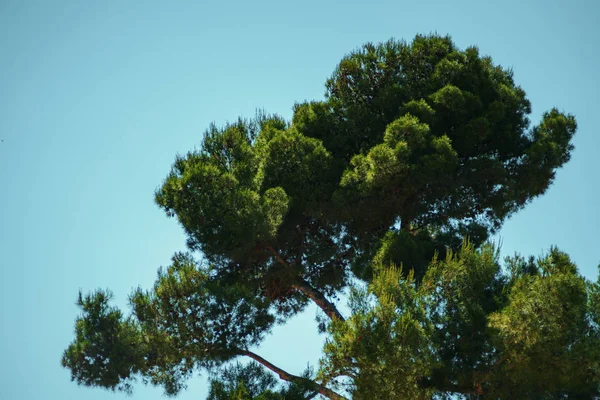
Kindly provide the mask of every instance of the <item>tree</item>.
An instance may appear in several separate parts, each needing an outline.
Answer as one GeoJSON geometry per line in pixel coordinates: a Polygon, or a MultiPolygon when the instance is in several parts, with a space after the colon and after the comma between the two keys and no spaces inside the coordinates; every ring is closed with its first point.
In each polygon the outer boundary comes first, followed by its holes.
{"type": "Polygon", "coordinates": [[[260,343],[272,326],[303,310],[312,300],[334,324],[345,322],[334,301],[356,278],[370,283],[377,265],[403,265],[418,287],[428,272],[427,267],[435,253],[441,258],[460,247],[465,235],[476,248],[501,226],[502,222],[548,188],[558,168],[569,160],[576,123],[574,117],[554,109],[544,114],[539,125],[531,127],[528,117],[531,108],[523,90],[514,83],[512,73],[494,64],[475,49],[458,50],[449,37],[417,36],[411,44],[396,40],[377,45],[369,44],[343,58],[326,85],[326,100],[296,104],[292,121],[261,113],[252,121],[240,120],[221,129],[213,125],[205,132],[200,149],[176,158],[173,168],[156,194],[156,200],[169,216],[176,217],[186,233],[190,254],[174,256],[173,264],[161,273],[152,292],[136,291],[131,297],[132,315],[126,318],[108,304],[109,294],[100,291],[79,300],[84,313],[76,324],[76,337],[63,356],[63,364],[72,370],[73,378],[82,384],[128,389],[134,376],[165,387],[168,394],[176,394],[194,368],[213,369],[240,356],[247,356],[288,382],[297,383],[330,398],[342,398],[325,378],[313,380],[290,374],[247,349],[260,343]],[[193,257],[202,254],[202,263],[193,257]]]}
{"type": "Polygon", "coordinates": [[[400,268],[381,266],[368,288],[354,288],[351,295],[352,315],[347,321],[334,320],[328,329],[332,339],[326,344],[320,379],[330,380],[339,377],[347,377],[345,384],[353,399],[388,399],[392,398],[435,399],[455,398],[466,399],[566,399],[598,398],[600,394],[600,326],[598,322],[598,304],[599,283],[586,281],[566,254],[554,247],[546,257],[527,261],[518,256],[506,260],[507,268],[501,269],[494,249],[488,244],[478,251],[467,242],[456,254],[448,253],[444,260],[434,259],[419,286],[411,274],[403,274],[400,268]]]}

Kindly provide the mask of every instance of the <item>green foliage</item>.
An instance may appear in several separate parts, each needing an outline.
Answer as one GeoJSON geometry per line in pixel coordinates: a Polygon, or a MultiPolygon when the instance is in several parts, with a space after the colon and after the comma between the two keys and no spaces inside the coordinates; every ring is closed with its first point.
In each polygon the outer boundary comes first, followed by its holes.
{"type": "Polygon", "coordinates": [[[346,321],[334,320],[328,329],[331,336],[324,348],[325,355],[320,373],[321,379],[332,380],[341,376],[351,378],[349,388],[353,399],[421,398],[425,395],[418,383],[416,377],[427,376],[431,369],[431,352],[427,349],[433,326],[426,320],[424,304],[418,300],[416,286],[411,274],[404,278],[400,269],[392,267],[379,270],[368,291],[355,289],[351,296],[353,315],[346,321]]]}
{"type": "Polygon", "coordinates": [[[531,398],[542,399],[593,398],[600,395],[600,330],[597,322],[599,285],[584,280],[566,254],[554,248],[547,257],[528,263],[519,257],[507,260],[509,274],[500,268],[495,250],[489,244],[477,251],[471,244],[466,244],[455,254],[449,253],[444,260],[434,258],[418,288],[411,275],[401,275],[396,267],[379,267],[367,291],[355,289],[351,300],[352,316],[345,321],[333,321],[329,328],[331,338],[326,345],[320,372],[322,379],[348,378],[347,384],[353,399],[400,398],[447,398],[452,394],[468,399],[498,399],[531,398]]]}
{"type": "Polygon", "coordinates": [[[98,290],[94,293],[84,297],[80,292],[77,304],[83,310],[83,316],[77,318],[75,325],[76,338],[64,353],[61,364],[71,370],[73,380],[89,386],[98,386],[130,392],[132,388],[131,384],[135,379],[135,375],[146,370],[144,356],[145,350],[139,326],[131,319],[124,319],[120,311],[108,305],[112,295],[109,291],[98,290]]]}
{"type": "MultiPolygon", "coordinates": [[[[385,237],[381,240],[379,248],[377,252],[372,259],[371,265],[363,270],[363,274],[372,274],[374,268],[384,265],[397,265],[402,264],[406,270],[411,270],[417,280],[421,280],[432,258],[437,254],[445,254],[447,248],[438,242],[432,239],[430,235],[425,231],[418,232],[417,234],[412,234],[404,230],[388,232],[385,237]]],[[[371,275],[363,275],[362,278],[366,278],[367,282],[371,280],[371,275]]]]}
{"type": "Polygon", "coordinates": [[[489,316],[490,327],[495,328],[496,340],[504,358],[503,367],[493,381],[494,391],[506,398],[518,387],[523,394],[531,395],[564,393],[571,395],[598,395],[600,380],[597,374],[598,348],[597,326],[590,325],[590,314],[594,312],[589,308],[588,295],[590,284],[577,274],[575,266],[565,254],[553,249],[548,257],[538,262],[536,274],[513,276],[508,303],[502,310],[489,316]]]}
{"type": "MultiPolygon", "coordinates": [[[[258,363],[252,362],[245,365],[238,363],[222,369],[211,379],[210,386],[210,392],[207,400],[304,400],[314,397],[315,393],[299,384],[293,383],[281,386],[273,375],[266,371],[258,363]]],[[[310,369],[304,372],[304,378],[309,379],[311,376],[310,369]]]]}
{"type": "Polygon", "coordinates": [[[263,400],[272,399],[281,399],[276,393],[271,390],[277,385],[277,381],[274,376],[266,372],[259,364],[253,362],[246,365],[242,365],[238,363],[229,368],[223,369],[216,377],[212,379],[210,384],[211,388],[210,393],[207,400],[242,400],[259,399],[263,400]]]}
{"type": "Polygon", "coordinates": [[[281,187],[269,188],[259,193],[260,182],[257,182],[258,162],[250,143],[251,127],[241,121],[222,130],[213,127],[205,135],[201,153],[190,153],[184,158],[177,159],[171,173],[156,196],[156,201],[172,215],[176,214],[189,235],[188,245],[193,249],[200,249],[209,257],[219,256],[236,259],[252,252],[256,242],[272,238],[288,209],[288,197],[281,187]]]}
{"type": "MultiPolygon", "coordinates": [[[[200,250],[217,269],[229,269],[236,264],[236,275],[255,285],[255,289],[277,286],[295,276],[329,295],[342,289],[351,277],[349,267],[360,277],[370,277],[371,260],[394,225],[399,224],[404,231],[416,234],[423,231],[430,237],[421,253],[429,253],[428,248],[458,248],[464,235],[479,245],[511,215],[535,197],[543,193],[554,178],[555,170],[569,160],[576,124],[573,117],[553,110],[545,114],[540,125],[529,129],[530,104],[523,90],[513,82],[512,72],[495,65],[489,57],[481,57],[477,49],[458,50],[449,37],[417,36],[411,44],[394,40],[378,45],[369,44],[343,58],[326,85],[327,97],[325,101],[296,104],[291,125],[276,116],[260,115],[255,121],[239,121],[222,129],[210,127],[200,150],[178,158],[170,175],[156,194],[157,203],[170,215],[176,215],[187,233],[191,249],[200,250]],[[289,268],[283,268],[273,255],[272,248],[286,261],[289,268]]],[[[273,299],[296,304],[295,309],[302,309],[290,287],[272,294],[273,299]]],[[[399,258],[397,264],[412,260],[399,258]]]]}
{"type": "MultiPolygon", "coordinates": [[[[572,147],[569,141],[577,127],[574,118],[554,110],[545,114],[539,126],[528,130],[530,106],[523,90],[514,84],[511,72],[494,65],[489,57],[480,57],[477,48],[459,51],[448,37],[418,37],[410,44],[392,41],[376,46],[369,44],[344,58],[327,84],[330,119],[334,120],[329,130],[323,130],[315,120],[303,118],[308,112],[299,113],[298,118],[309,134],[321,139],[334,156],[349,161],[337,193],[347,207],[348,226],[359,235],[365,230],[376,231],[383,221],[385,230],[398,219],[407,225],[435,228],[446,234],[460,237],[468,233],[477,244],[499,227],[504,219],[519,209],[532,198],[543,193],[554,177],[554,170],[568,160],[572,147]],[[343,134],[345,141],[337,140],[343,134]]],[[[296,108],[313,108],[315,103],[307,103],[296,108]]]]}
{"type": "Polygon", "coordinates": [[[177,254],[168,268],[159,272],[157,281],[151,291],[136,290],[130,297],[132,315],[124,320],[120,311],[108,305],[109,297],[107,293],[100,291],[79,300],[83,315],[76,321],[76,338],[65,352],[62,364],[71,369],[73,379],[84,385],[129,390],[131,381],[137,376],[142,377],[145,382],[163,386],[167,394],[173,395],[179,392],[194,370],[199,367],[210,368],[218,366],[240,355],[247,347],[260,343],[273,324],[275,319],[269,309],[270,303],[264,299],[256,297],[241,285],[218,282],[211,278],[211,270],[200,266],[188,255],[177,254]]]}
{"type": "Polygon", "coordinates": [[[494,350],[488,342],[487,314],[497,310],[503,303],[503,285],[505,278],[500,275],[500,267],[497,261],[497,253],[491,246],[487,245],[477,252],[471,244],[465,243],[456,254],[449,253],[444,261],[434,259],[428,270],[421,287],[421,293],[428,306],[428,319],[436,327],[433,340],[436,344],[437,364],[430,378],[425,379],[426,383],[443,387],[452,381],[456,387],[470,387],[474,385],[472,374],[481,374],[493,360],[494,350]]]}

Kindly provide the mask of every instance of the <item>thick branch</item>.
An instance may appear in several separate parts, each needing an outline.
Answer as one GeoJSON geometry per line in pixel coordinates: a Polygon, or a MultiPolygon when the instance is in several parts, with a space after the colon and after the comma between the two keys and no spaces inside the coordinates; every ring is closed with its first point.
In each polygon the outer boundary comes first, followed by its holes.
{"type": "MultiPolygon", "coordinates": [[[[293,288],[301,292],[313,301],[317,306],[321,308],[330,319],[336,318],[342,321],[346,320],[337,309],[335,305],[328,300],[322,293],[312,287],[308,282],[301,278],[297,278],[292,285],[293,288]]],[[[292,269],[292,268],[278,253],[272,246],[267,246],[267,248],[281,265],[287,268],[292,269]]]]}
{"type": "Polygon", "coordinates": [[[311,286],[306,281],[302,279],[298,279],[292,286],[296,289],[301,292],[309,298],[323,310],[327,316],[331,319],[336,318],[342,321],[345,321],[345,319],[337,309],[335,305],[328,300],[323,294],[315,289],[311,286]]]}
{"type": "Polygon", "coordinates": [[[294,382],[307,385],[319,393],[333,400],[346,400],[346,398],[338,394],[332,390],[309,379],[291,374],[271,363],[255,353],[248,351],[244,351],[242,354],[251,358],[262,365],[278,375],[283,380],[290,382],[294,382]]]}
{"type": "Polygon", "coordinates": [[[279,263],[283,266],[287,268],[292,268],[279,254],[271,245],[265,247],[272,253],[272,254],[279,263]]]}
{"type": "Polygon", "coordinates": [[[411,223],[410,219],[406,218],[401,218],[400,229],[410,233],[411,231],[411,223]]]}
{"type": "Polygon", "coordinates": [[[476,390],[476,394],[480,395],[484,394],[482,386],[484,383],[488,381],[493,371],[507,359],[507,355],[505,354],[498,359],[494,362],[487,372],[483,373],[478,373],[476,372],[473,374],[474,386],[476,390]]]}

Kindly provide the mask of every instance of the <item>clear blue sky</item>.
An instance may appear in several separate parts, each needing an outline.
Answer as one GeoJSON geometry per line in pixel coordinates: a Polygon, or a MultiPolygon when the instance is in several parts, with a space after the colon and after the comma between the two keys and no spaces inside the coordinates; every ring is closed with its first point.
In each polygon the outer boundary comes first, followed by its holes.
{"type": "MultiPolygon", "coordinates": [[[[176,153],[193,148],[210,122],[221,124],[241,116],[252,117],[257,107],[289,117],[294,101],[323,98],[324,82],[343,55],[367,41],[384,41],[391,37],[411,39],[418,33],[450,33],[461,48],[474,44],[500,64],[514,69],[517,82],[526,90],[533,105],[533,121],[552,106],[576,115],[579,125],[572,161],[559,172],[551,190],[505,224],[501,232],[504,254],[521,253],[539,255],[554,243],[570,254],[587,277],[596,277],[600,195],[599,84],[600,3],[594,0],[556,1],[334,1],[123,1],[50,1],[2,0],[0,6],[0,238],[0,400],[124,399],[125,395],[76,386],[59,364],[62,351],[72,339],[78,289],[111,288],[121,306],[134,286],[150,287],[160,265],[166,265],[174,251],[184,249],[184,237],[175,220],[167,218],[153,203],[153,193],[167,173],[176,153]]],[[[317,363],[323,337],[316,336],[313,308],[284,328],[278,329],[257,352],[291,372],[300,372],[308,362],[317,363]]],[[[203,399],[206,393],[204,378],[194,378],[180,399],[203,399]]],[[[162,390],[137,386],[133,399],[162,399],[162,390]]]]}

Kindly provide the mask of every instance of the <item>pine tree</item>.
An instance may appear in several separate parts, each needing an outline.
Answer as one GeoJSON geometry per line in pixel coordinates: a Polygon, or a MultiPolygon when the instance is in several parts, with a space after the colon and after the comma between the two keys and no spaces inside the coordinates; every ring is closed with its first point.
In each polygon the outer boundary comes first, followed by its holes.
{"type": "MultiPolygon", "coordinates": [[[[250,358],[288,382],[298,383],[331,399],[342,398],[325,378],[310,379],[288,373],[247,349],[260,343],[275,324],[282,324],[313,301],[336,326],[346,321],[334,303],[338,295],[357,279],[372,283],[377,266],[395,264],[410,272],[417,291],[429,273],[428,264],[436,253],[441,259],[459,249],[465,236],[477,248],[512,215],[549,187],[557,169],[569,160],[576,123],[574,117],[554,109],[545,113],[538,125],[530,126],[531,107],[523,90],[514,83],[512,72],[494,64],[490,57],[482,57],[475,47],[459,50],[449,37],[418,36],[410,43],[392,40],[378,45],[368,44],[343,58],[328,81],[325,100],[295,104],[292,121],[261,112],[254,120],[241,120],[220,128],[213,125],[204,134],[200,149],[177,158],[169,175],[156,193],[156,201],[169,216],[176,217],[186,233],[189,254],[177,254],[169,267],[161,271],[152,291],[136,290],[131,296],[132,313],[128,317],[109,305],[110,293],[99,291],[79,298],[83,313],[76,323],[76,337],[62,359],[78,383],[128,391],[135,377],[164,387],[168,394],[176,394],[196,368],[215,369],[241,356],[250,358]]],[[[460,376],[462,366],[444,365],[440,376],[460,376]]],[[[435,383],[422,379],[418,387],[435,383]]],[[[504,320],[499,316],[494,324],[502,325],[504,320]]]]}
{"type": "Polygon", "coordinates": [[[478,251],[468,242],[456,253],[448,253],[445,259],[434,259],[419,285],[412,274],[404,274],[398,267],[378,266],[374,280],[365,288],[354,288],[351,295],[352,315],[345,321],[335,320],[329,327],[330,339],[326,345],[319,378],[329,382],[341,377],[345,387],[355,400],[404,398],[413,399],[475,399],[589,399],[600,397],[600,326],[598,322],[598,306],[599,282],[590,282],[581,276],[567,255],[555,248],[537,261],[515,257],[506,259],[505,268],[501,268],[495,249],[488,244],[478,251]]]}

